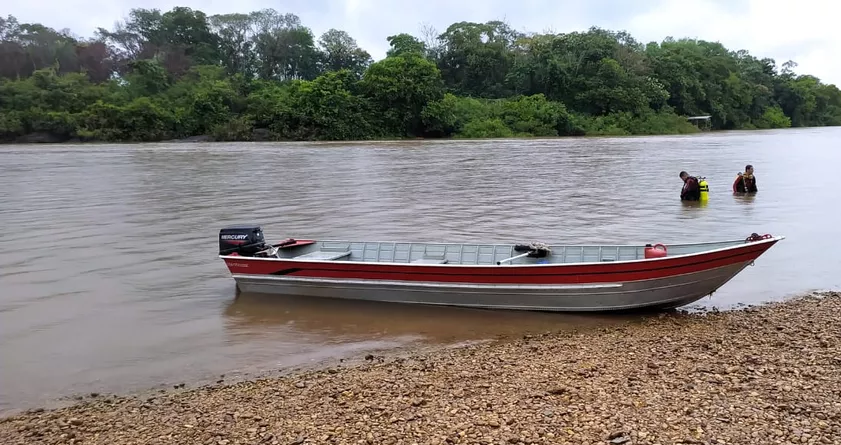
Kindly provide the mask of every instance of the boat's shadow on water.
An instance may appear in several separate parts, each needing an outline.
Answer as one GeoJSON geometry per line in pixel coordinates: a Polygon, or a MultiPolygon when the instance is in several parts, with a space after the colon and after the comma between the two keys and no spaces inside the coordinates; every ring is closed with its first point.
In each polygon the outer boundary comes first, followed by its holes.
{"type": "Polygon", "coordinates": [[[431,342],[447,342],[490,339],[537,333],[591,329],[612,326],[627,322],[639,321],[648,316],[676,311],[672,310],[633,310],[604,313],[572,313],[463,308],[459,307],[393,303],[250,293],[238,293],[225,309],[226,328],[240,335],[265,336],[267,332],[281,332],[285,335],[299,334],[318,337],[326,342],[348,340],[382,340],[401,337],[418,337],[431,342]]]}

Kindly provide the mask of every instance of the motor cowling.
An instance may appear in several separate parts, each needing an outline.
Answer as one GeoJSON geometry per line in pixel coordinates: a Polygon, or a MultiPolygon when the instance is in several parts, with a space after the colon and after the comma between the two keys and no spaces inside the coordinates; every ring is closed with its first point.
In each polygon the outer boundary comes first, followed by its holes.
{"type": "Polygon", "coordinates": [[[219,255],[230,255],[235,253],[242,256],[252,256],[256,253],[269,247],[265,242],[264,235],[261,227],[254,225],[245,225],[241,226],[230,226],[221,229],[219,235],[219,255]]]}

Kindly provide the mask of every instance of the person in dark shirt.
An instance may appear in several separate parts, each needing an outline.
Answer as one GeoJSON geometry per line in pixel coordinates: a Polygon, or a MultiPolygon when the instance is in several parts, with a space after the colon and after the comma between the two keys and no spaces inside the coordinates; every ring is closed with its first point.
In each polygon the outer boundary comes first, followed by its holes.
{"type": "Polygon", "coordinates": [[[700,200],[701,192],[698,179],[695,177],[690,175],[685,171],[681,171],[679,176],[685,182],[680,195],[682,201],[696,201],[700,200]]]}
{"type": "Polygon", "coordinates": [[[733,184],[733,193],[753,193],[757,192],[756,179],[754,175],[754,171],[752,165],[745,165],[745,173],[739,173],[733,184]]]}

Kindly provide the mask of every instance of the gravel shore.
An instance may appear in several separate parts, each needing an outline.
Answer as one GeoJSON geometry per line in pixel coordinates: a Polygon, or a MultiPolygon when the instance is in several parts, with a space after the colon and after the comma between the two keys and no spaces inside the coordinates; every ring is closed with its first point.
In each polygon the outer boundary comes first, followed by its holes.
{"type": "Polygon", "coordinates": [[[832,292],[738,311],[691,315],[682,313],[650,316],[646,320],[584,333],[552,333],[395,358],[367,356],[357,364],[223,386],[203,387],[142,398],[102,396],[71,407],[50,411],[37,410],[0,420],[0,444],[277,444],[640,444],[841,444],[841,293],[832,292]]]}

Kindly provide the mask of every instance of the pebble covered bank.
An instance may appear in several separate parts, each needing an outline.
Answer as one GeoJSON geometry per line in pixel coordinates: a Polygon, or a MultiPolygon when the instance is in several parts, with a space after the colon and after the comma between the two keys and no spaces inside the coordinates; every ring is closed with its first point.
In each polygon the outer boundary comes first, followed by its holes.
{"type": "Polygon", "coordinates": [[[734,311],[699,314],[679,313],[649,316],[644,320],[586,332],[545,333],[451,349],[409,353],[402,356],[367,356],[354,363],[262,379],[179,390],[163,394],[124,397],[100,395],[72,406],[53,410],[36,409],[0,420],[0,444],[205,444],[210,445],[381,444],[841,444],[841,293],[827,292],[780,303],[734,311]]]}

